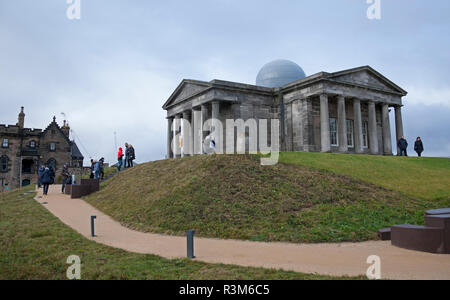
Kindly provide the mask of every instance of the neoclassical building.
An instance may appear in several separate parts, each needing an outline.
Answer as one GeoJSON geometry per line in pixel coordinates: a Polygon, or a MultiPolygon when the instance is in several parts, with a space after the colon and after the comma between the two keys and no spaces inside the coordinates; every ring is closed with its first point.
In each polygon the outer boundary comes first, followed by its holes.
{"type": "MultiPolygon", "coordinates": [[[[255,85],[217,80],[208,82],[192,80],[183,80],[164,105],[163,109],[167,111],[167,158],[204,153],[202,145],[212,128],[202,128],[205,121],[211,119],[220,121],[225,125],[227,119],[242,120],[278,119],[280,123],[279,130],[279,143],[281,151],[300,152],[331,152],[386,155],[393,155],[390,118],[390,112],[394,109],[396,140],[403,136],[402,113],[402,97],[406,96],[407,92],[390,80],[369,66],[365,66],[333,73],[321,72],[307,77],[302,69],[294,63],[286,60],[277,60],[264,66],[258,74],[255,85]],[[192,126],[182,126],[183,120],[192,126]]],[[[223,144],[219,147],[225,147],[227,137],[224,125],[223,144]]],[[[271,132],[269,127],[268,133],[270,141],[271,132]]]]}

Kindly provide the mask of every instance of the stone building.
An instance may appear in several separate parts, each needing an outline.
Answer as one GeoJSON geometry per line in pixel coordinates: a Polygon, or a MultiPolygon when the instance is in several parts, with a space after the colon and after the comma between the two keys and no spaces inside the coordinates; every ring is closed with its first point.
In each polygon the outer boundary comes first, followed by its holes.
{"type": "MultiPolygon", "coordinates": [[[[204,153],[201,143],[213,128],[201,128],[207,119],[216,119],[226,124],[225,120],[276,119],[280,120],[279,139],[280,151],[299,152],[331,152],[388,155],[393,155],[390,118],[391,108],[395,111],[395,128],[397,141],[403,134],[402,115],[402,97],[408,95],[406,91],[369,66],[365,66],[332,73],[322,72],[306,77],[302,69],[294,63],[286,60],[277,60],[264,66],[257,76],[256,85],[252,85],[218,80],[207,82],[192,80],[183,80],[163,106],[167,113],[168,130],[167,135],[167,157],[171,158],[186,155],[204,153]],[[181,125],[183,120],[192,125],[188,133],[181,125]],[[178,143],[174,136],[181,136],[184,143],[178,143]]],[[[223,144],[219,147],[225,147],[227,138],[224,127],[223,144]]]]}
{"type": "Polygon", "coordinates": [[[84,158],[77,146],[75,142],[70,140],[70,129],[69,124],[64,121],[64,125],[61,127],[57,124],[55,116],[45,130],[25,128],[25,117],[24,108],[22,107],[18,117],[18,123],[15,125],[0,125],[0,191],[4,190],[7,186],[11,189],[36,183],[39,166],[43,164],[51,165],[56,171],[56,181],[60,181],[63,165],[67,163],[71,168],[71,172],[74,174],[82,173],[84,158]]]}

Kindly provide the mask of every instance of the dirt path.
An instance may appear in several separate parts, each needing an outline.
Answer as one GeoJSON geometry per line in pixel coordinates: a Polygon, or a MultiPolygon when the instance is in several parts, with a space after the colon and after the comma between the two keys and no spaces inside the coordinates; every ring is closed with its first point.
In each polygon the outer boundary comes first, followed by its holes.
{"type": "MultiPolygon", "coordinates": [[[[450,255],[438,255],[418,252],[401,249],[391,246],[390,242],[371,241],[362,243],[318,244],[269,243],[201,238],[195,238],[195,250],[196,260],[211,263],[219,263],[253,267],[273,268],[299,272],[338,276],[346,275],[351,276],[365,275],[369,266],[366,262],[369,255],[378,255],[381,259],[381,270],[383,279],[445,279],[450,280],[450,255]]],[[[42,197],[41,191],[36,198],[39,203],[48,202],[44,206],[64,223],[77,231],[87,238],[106,245],[132,252],[147,254],[153,254],[167,258],[186,258],[186,238],[138,232],[124,227],[109,217],[82,200],[74,199],[60,193],[60,186],[52,186],[48,196],[42,197]],[[97,237],[91,239],[90,232],[90,218],[93,215],[97,216],[95,229],[97,237]]]]}

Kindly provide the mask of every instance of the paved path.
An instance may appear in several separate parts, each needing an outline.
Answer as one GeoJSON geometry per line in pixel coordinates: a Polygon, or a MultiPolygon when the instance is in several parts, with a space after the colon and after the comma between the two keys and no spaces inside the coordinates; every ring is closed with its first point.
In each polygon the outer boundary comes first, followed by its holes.
{"type": "MultiPolygon", "coordinates": [[[[381,270],[383,279],[445,279],[450,280],[450,255],[438,255],[418,252],[401,249],[391,246],[389,242],[374,241],[361,243],[318,244],[267,243],[231,240],[224,240],[201,238],[195,238],[195,250],[196,260],[205,262],[280,269],[305,273],[314,273],[326,275],[341,276],[346,275],[350,276],[365,275],[369,266],[366,262],[369,255],[378,255],[381,259],[381,270]]],[[[49,202],[44,206],[64,223],[73,228],[87,238],[106,245],[132,252],[156,255],[167,258],[186,258],[186,238],[139,232],[128,229],[82,200],[74,199],[60,193],[60,186],[51,186],[49,195],[42,197],[40,192],[35,199],[40,202],[49,202]],[[90,219],[91,215],[96,215],[96,233],[98,237],[90,238],[90,219]]]]}

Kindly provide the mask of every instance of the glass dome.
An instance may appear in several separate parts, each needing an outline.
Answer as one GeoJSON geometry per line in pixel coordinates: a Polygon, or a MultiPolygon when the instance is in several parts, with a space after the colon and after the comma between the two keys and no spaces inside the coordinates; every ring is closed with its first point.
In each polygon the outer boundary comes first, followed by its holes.
{"type": "Polygon", "coordinates": [[[302,68],[295,63],[291,61],[287,60],[275,60],[263,66],[259,72],[256,79],[256,85],[271,88],[278,88],[298,80],[302,79],[306,77],[305,73],[302,68]]]}

